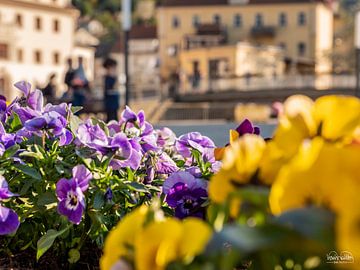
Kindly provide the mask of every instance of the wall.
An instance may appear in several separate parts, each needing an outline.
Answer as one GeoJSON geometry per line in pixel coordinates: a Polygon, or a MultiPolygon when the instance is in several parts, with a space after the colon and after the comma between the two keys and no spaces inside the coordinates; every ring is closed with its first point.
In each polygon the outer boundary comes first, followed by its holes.
{"type": "Polygon", "coordinates": [[[227,29],[230,44],[234,44],[239,41],[249,41],[255,43],[259,42],[250,35],[251,30],[254,25],[256,13],[262,14],[265,26],[273,26],[275,29],[275,36],[261,41],[264,45],[279,45],[282,43],[286,44],[285,55],[291,58],[295,59],[299,58],[298,51],[298,46],[299,42],[305,43],[306,47],[305,55],[301,57],[314,60],[320,51],[328,47],[323,42],[325,38],[316,38],[320,34],[323,36],[328,35],[327,39],[332,38],[333,34],[332,23],[332,11],[321,3],[316,2],[304,3],[240,5],[206,6],[176,7],[160,7],[157,11],[157,20],[163,22],[158,25],[158,31],[160,46],[159,51],[161,62],[161,72],[162,76],[167,77],[171,72],[177,68],[179,62],[177,57],[170,57],[167,53],[168,47],[174,44],[180,44],[185,34],[194,34],[196,30],[192,23],[194,15],[198,15],[202,23],[209,23],[213,21],[214,14],[219,14],[222,19],[222,23],[227,29]],[[284,28],[279,26],[279,15],[282,11],[287,15],[287,24],[284,28]],[[303,11],[306,15],[306,25],[302,26],[298,25],[298,14],[303,11]],[[234,16],[239,13],[242,17],[242,26],[238,28],[234,26],[234,16]],[[179,27],[175,29],[172,26],[172,19],[176,15],[181,23],[179,27]],[[319,33],[320,21],[323,33],[319,33]]]}
{"type": "MultiPolygon", "coordinates": [[[[66,60],[71,54],[73,50],[75,25],[75,20],[78,13],[67,9],[48,6],[40,9],[38,4],[30,5],[29,4],[23,5],[9,1],[5,0],[0,3],[1,25],[5,25],[12,28],[13,35],[8,37],[4,42],[11,44],[9,51],[9,58],[6,60],[0,59],[0,69],[4,70],[12,84],[17,81],[22,80],[29,80],[33,85],[45,86],[49,76],[52,72],[57,74],[57,83],[62,84],[66,60]],[[35,30],[35,17],[40,17],[42,21],[42,30],[35,30]],[[35,50],[40,50],[42,55],[42,60],[40,64],[35,62],[35,50]],[[15,20],[16,14],[21,14],[22,18],[22,26],[16,25],[15,20]],[[53,24],[55,19],[59,21],[59,31],[55,33],[53,24]],[[54,53],[59,53],[59,59],[58,64],[55,63],[54,57],[54,53]],[[18,58],[18,51],[22,49],[22,60],[18,58]]],[[[4,93],[10,98],[14,98],[18,93],[14,90],[10,89],[9,93],[4,93]]]]}

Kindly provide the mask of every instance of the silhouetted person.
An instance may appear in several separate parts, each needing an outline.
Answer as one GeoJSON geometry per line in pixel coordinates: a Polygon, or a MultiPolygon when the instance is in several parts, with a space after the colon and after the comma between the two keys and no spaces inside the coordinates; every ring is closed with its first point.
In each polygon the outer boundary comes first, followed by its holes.
{"type": "Polygon", "coordinates": [[[48,84],[46,86],[43,90],[43,94],[46,99],[46,101],[50,103],[54,101],[55,100],[56,90],[56,84],[55,82],[56,74],[52,73],[49,78],[48,84]]]}
{"type": "Polygon", "coordinates": [[[175,99],[178,93],[180,82],[180,77],[178,72],[173,72],[170,77],[169,82],[169,93],[168,93],[170,98],[175,99]]]}
{"type": "Polygon", "coordinates": [[[79,56],[78,61],[78,67],[74,72],[74,77],[71,84],[73,91],[73,102],[72,102],[74,106],[84,106],[85,101],[86,97],[86,93],[89,89],[89,82],[86,76],[85,71],[83,65],[83,58],[79,56]]]}
{"type": "Polygon", "coordinates": [[[65,74],[64,83],[65,83],[67,87],[66,91],[70,93],[72,88],[72,80],[74,79],[75,73],[75,69],[73,67],[72,59],[70,58],[68,58],[66,62],[67,62],[67,69],[65,74]]]}
{"type": "Polygon", "coordinates": [[[116,73],[117,63],[114,59],[108,58],[104,61],[103,66],[106,70],[106,72],[104,76],[104,103],[107,116],[107,121],[114,120],[118,120],[118,110],[120,106],[119,97],[119,93],[116,88],[117,82],[117,78],[116,73]]]}

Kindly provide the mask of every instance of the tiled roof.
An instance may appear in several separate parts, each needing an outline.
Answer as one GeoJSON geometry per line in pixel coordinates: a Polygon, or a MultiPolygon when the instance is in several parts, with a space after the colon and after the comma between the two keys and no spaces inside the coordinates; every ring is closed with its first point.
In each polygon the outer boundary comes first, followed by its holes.
{"type": "Polygon", "coordinates": [[[157,27],[152,25],[134,25],[131,27],[130,34],[130,39],[153,39],[157,38],[157,27]]]}
{"type": "MultiPolygon", "coordinates": [[[[220,5],[228,5],[230,1],[231,0],[163,0],[160,5],[165,7],[169,6],[173,7],[180,6],[199,6],[220,5]]],[[[290,3],[300,3],[321,2],[328,2],[332,0],[249,0],[247,4],[270,4],[285,3],[283,4],[290,3]]]]}
{"type": "Polygon", "coordinates": [[[228,0],[163,0],[161,4],[159,5],[164,6],[197,6],[216,5],[226,5],[228,4],[228,0]]]}
{"type": "MultiPolygon", "coordinates": [[[[138,39],[157,39],[157,30],[156,26],[142,25],[133,25],[131,28],[129,35],[129,39],[131,40],[138,39]]],[[[112,52],[123,52],[124,50],[123,38],[119,37],[111,49],[112,52]]]]}

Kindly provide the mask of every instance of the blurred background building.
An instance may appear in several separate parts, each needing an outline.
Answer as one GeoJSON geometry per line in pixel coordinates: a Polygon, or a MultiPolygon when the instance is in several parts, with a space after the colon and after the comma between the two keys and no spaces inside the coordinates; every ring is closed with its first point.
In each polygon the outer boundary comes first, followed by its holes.
{"type": "MultiPolygon", "coordinates": [[[[304,93],[308,90],[319,90],[344,89],[349,91],[355,88],[354,27],[354,14],[360,6],[360,0],[133,0],[132,26],[129,43],[129,65],[132,106],[146,109],[154,120],[186,118],[215,118],[232,119],[238,102],[268,102],[275,99],[282,100],[285,96],[295,92],[304,93]]],[[[86,77],[90,84],[90,90],[87,96],[89,112],[95,103],[98,112],[102,110],[104,68],[103,63],[106,58],[112,58],[117,61],[118,88],[123,91],[124,75],[124,49],[121,22],[121,0],[88,1],[84,0],[0,0],[0,94],[13,98],[17,93],[11,85],[18,80],[27,80],[40,88],[45,87],[51,74],[55,74],[56,96],[60,97],[65,90],[64,77],[68,68],[66,59],[72,58],[74,70],[78,65],[78,57],[82,57],[86,77]]]]}
{"type": "MultiPolygon", "coordinates": [[[[264,50],[263,54],[254,54],[262,59],[268,50],[270,55],[272,51],[265,46],[276,46],[283,51],[284,57],[267,57],[273,59],[274,72],[279,72],[277,61],[284,61],[286,65],[284,72],[289,72],[295,68],[298,72],[327,73],[332,72],[332,62],[327,55],[332,51],[334,30],[333,9],[329,2],[322,1],[300,0],[207,0],[167,0],[157,9],[157,20],[163,22],[157,26],[160,44],[159,53],[161,61],[161,75],[167,77],[184,64],[188,65],[187,61],[192,61],[194,68],[198,62],[204,62],[203,59],[185,59],[189,52],[194,50],[201,55],[211,52],[221,52],[207,61],[207,68],[202,64],[203,77],[211,76],[211,73],[218,73],[215,60],[228,62],[230,75],[242,76],[240,72],[230,72],[237,70],[235,62],[241,59],[234,57],[234,53],[229,54],[229,50],[241,50],[241,46],[236,46],[237,42],[246,42],[251,46],[258,47],[257,51],[264,50]]],[[[248,69],[248,73],[258,73],[248,69]]],[[[188,68],[184,71],[190,76],[188,68]]],[[[245,63],[239,61],[238,66],[245,63]]]]}
{"type": "Polygon", "coordinates": [[[57,84],[62,85],[63,79],[66,69],[66,58],[74,58],[74,67],[79,56],[84,57],[84,67],[90,79],[93,79],[94,69],[94,58],[96,41],[92,39],[82,31],[77,32],[77,22],[80,12],[72,6],[69,0],[0,0],[0,94],[12,98],[18,93],[13,91],[12,84],[17,81],[22,80],[27,80],[40,87],[44,87],[48,81],[49,74],[55,74],[57,84]]]}

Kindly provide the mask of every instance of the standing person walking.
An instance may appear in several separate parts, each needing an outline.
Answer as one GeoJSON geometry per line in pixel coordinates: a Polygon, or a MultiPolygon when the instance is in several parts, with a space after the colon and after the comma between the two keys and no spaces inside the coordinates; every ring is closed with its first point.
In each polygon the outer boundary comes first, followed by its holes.
{"type": "Polygon", "coordinates": [[[71,98],[72,92],[72,82],[74,78],[75,74],[75,71],[73,67],[73,63],[71,58],[68,58],[67,61],[67,70],[65,74],[64,81],[64,82],[67,87],[67,88],[62,97],[62,99],[67,100],[68,100],[71,98]]]}
{"type": "Polygon", "coordinates": [[[78,61],[78,67],[74,72],[74,77],[71,84],[73,89],[73,102],[72,102],[74,106],[84,106],[85,101],[86,97],[86,92],[89,91],[89,82],[86,76],[85,71],[83,65],[83,58],[79,56],[78,61]]]}
{"type": "Polygon", "coordinates": [[[108,58],[103,62],[103,67],[105,68],[106,72],[104,76],[104,103],[107,116],[107,120],[108,122],[112,120],[118,120],[118,112],[120,105],[120,97],[119,92],[117,89],[117,74],[116,70],[117,66],[117,62],[114,59],[108,58]]]}

